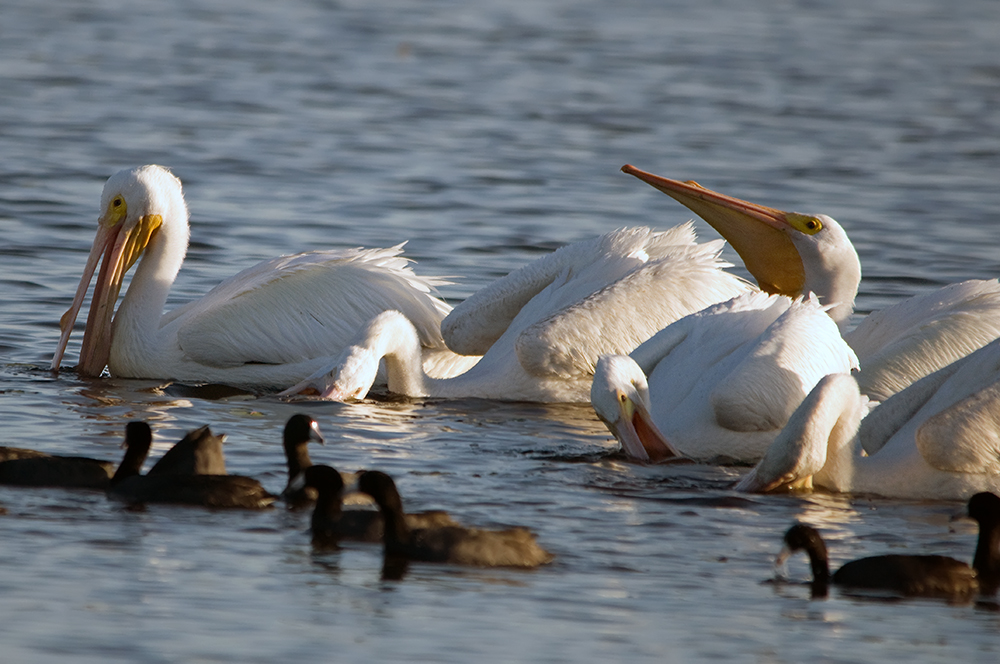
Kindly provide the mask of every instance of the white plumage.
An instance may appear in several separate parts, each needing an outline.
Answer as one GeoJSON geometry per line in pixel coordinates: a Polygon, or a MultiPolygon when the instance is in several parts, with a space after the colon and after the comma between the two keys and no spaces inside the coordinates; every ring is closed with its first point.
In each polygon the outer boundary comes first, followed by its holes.
{"type": "Polygon", "coordinates": [[[113,376],[173,379],[265,387],[286,387],[331,361],[370,318],[387,309],[401,309],[416,324],[421,347],[440,372],[447,376],[452,361],[460,371],[476,360],[447,352],[438,325],[451,308],[431,294],[438,281],[415,275],[400,255],[402,244],[388,249],[355,249],[311,252],[269,260],[247,269],[219,284],[203,297],[164,315],[165,300],[185,257],[189,236],[188,213],[180,181],[164,168],[152,165],[120,171],[109,179],[103,190],[98,233],[73,304],[61,322],[62,334],[51,366],[57,370],[88,286],[102,253],[106,254],[96,284],[81,351],[79,370],[84,375],[100,375],[106,366],[113,376]],[[138,260],[139,264],[116,314],[114,308],[125,272],[138,260]]]}
{"type": "Polygon", "coordinates": [[[835,220],[825,215],[807,215],[773,209],[708,190],[692,182],[680,182],[648,173],[627,165],[622,170],[639,178],[685,205],[714,227],[736,249],[763,291],[791,296],[814,293],[825,303],[860,360],[861,370],[858,379],[864,394],[881,401],[909,384],[1000,337],[1000,282],[996,279],[963,282],[903,301],[869,316],[849,332],[855,297],[861,280],[860,260],[845,231],[835,220]]]}
{"type": "Polygon", "coordinates": [[[805,399],[759,464],[736,487],[745,491],[772,491],[809,484],[835,491],[874,494],[893,498],[962,500],[980,491],[1000,492],[1000,340],[996,341],[912,384],[869,412],[867,399],[860,394],[856,381],[849,375],[833,374],[824,378],[805,399]]]}
{"type": "Polygon", "coordinates": [[[696,243],[690,223],[664,232],[653,232],[646,228],[623,229],[562,248],[492,283],[456,307],[443,322],[442,330],[450,348],[463,353],[484,354],[478,364],[462,374],[440,381],[425,375],[415,360],[413,337],[406,315],[388,312],[374,320],[335,364],[288,391],[314,386],[327,396],[335,399],[363,398],[370,388],[373,369],[383,357],[388,371],[388,390],[412,396],[470,397],[549,402],[585,402],[598,356],[607,352],[627,352],[673,320],[748,289],[746,282],[722,270],[729,265],[719,259],[722,242],[696,243]]]}
{"type": "Polygon", "coordinates": [[[836,371],[849,372],[858,366],[855,355],[842,339],[836,326],[814,297],[796,300],[754,291],[710,307],[675,322],[635,349],[629,357],[609,356],[601,358],[590,395],[593,407],[630,456],[657,461],[665,449],[700,460],[758,461],[781,430],[796,407],[821,377],[836,371]],[[646,395],[634,386],[649,385],[646,395]]]}

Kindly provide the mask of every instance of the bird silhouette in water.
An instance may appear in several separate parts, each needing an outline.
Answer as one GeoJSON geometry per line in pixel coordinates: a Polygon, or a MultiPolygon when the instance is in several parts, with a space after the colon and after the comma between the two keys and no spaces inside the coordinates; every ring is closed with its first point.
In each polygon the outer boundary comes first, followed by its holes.
{"type": "Polygon", "coordinates": [[[995,595],[1000,584],[1000,498],[988,491],[973,495],[968,502],[968,516],[979,523],[979,536],[972,566],[950,557],[939,555],[913,555],[891,554],[863,558],[846,563],[831,575],[826,546],[817,530],[809,525],[795,524],[784,535],[784,546],[775,563],[779,565],[793,552],[803,550],[809,557],[813,577],[811,588],[813,597],[826,597],[830,583],[851,592],[870,593],[909,597],[933,597],[959,601],[971,599],[978,594],[995,595]]]}

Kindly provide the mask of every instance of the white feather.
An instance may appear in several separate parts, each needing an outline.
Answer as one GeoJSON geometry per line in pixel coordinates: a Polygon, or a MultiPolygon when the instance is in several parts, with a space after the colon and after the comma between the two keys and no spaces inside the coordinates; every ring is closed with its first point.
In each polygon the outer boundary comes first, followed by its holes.
{"type": "MultiPolygon", "coordinates": [[[[699,185],[668,179],[626,165],[623,169],[684,204],[728,238],[762,288],[792,296],[814,293],[822,303],[831,307],[830,314],[846,332],[861,279],[861,265],[856,250],[839,222],[825,215],[804,215],[770,208],[705,189],[699,185]]],[[[912,383],[1000,337],[1000,282],[995,279],[952,284],[938,291],[911,298],[867,317],[845,337],[860,359],[861,371],[857,378],[867,396],[882,401],[912,383]]]]}
{"type": "Polygon", "coordinates": [[[361,398],[367,393],[372,369],[384,355],[389,374],[389,390],[413,396],[475,397],[549,402],[586,401],[597,356],[610,349],[628,351],[654,331],[678,317],[748,289],[744,281],[721,270],[727,264],[719,259],[720,241],[697,246],[689,224],[659,234],[646,228],[623,229],[561,249],[487,286],[454,310],[444,322],[443,333],[451,346],[465,352],[487,349],[481,360],[466,372],[443,381],[424,376],[416,364],[405,315],[386,314],[367,328],[325,376],[321,371],[307,382],[334,398],[361,398]]]}
{"type": "Polygon", "coordinates": [[[895,498],[963,500],[980,491],[1000,491],[1000,436],[1000,340],[996,340],[966,357],[912,384],[866,414],[856,380],[844,374],[834,374],[821,381],[801,406],[761,462],[737,487],[744,490],[766,490],[779,488],[783,482],[800,481],[811,474],[813,485],[835,491],[872,494],[895,498]],[[864,429],[891,430],[883,445],[874,454],[864,455],[860,435],[864,429]]]}
{"type": "MultiPolygon", "coordinates": [[[[188,214],[179,180],[159,166],[149,166],[121,171],[110,178],[102,195],[102,214],[90,264],[110,245],[144,246],[144,253],[113,320],[111,334],[88,329],[83,346],[99,348],[93,363],[101,360],[100,348],[106,347],[106,363],[113,376],[170,379],[264,387],[285,387],[330,363],[368,320],[385,309],[403,310],[416,326],[421,347],[433,354],[436,370],[446,372],[451,355],[462,371],[475,361],[447,352],[438,325],[451,308],[432,294],[441,281],[415,275],[401,255],[402,244],[386,249],[355,249],[313,252],[275,258],[247,269],[219,284],[202,298],[162,315],[167,295],[183,261],[188,244],[188,214]],[[141,218],[162,220],[145,239],[131,234],[141,218]]],[[[75,318],[90,278],[86,273],[68,317],[75,318]]],[[[72,324],[69,320],[53,363],[57,367],[72,324]]],[[[103,292],[102,276],[94,293],[95,303],[103,292]]],[[[99,374],[104,363],[88,369],[99,374]]],[[[87,326],[102,324],[98,315],[87,326]]]]}
{"type": "Polygon", "coordinates": [[[633,351],[636,369],[647,372],[651,419],[674,448],[686,456],[706,460],[720,458],[748,462],[758,461],[815,382],[831,371],[850,371],[858,366],[855,355],[840,337],[837,327],[814,298],[795,300],[754,291],[688,316],[672,324],[633,351]]]}

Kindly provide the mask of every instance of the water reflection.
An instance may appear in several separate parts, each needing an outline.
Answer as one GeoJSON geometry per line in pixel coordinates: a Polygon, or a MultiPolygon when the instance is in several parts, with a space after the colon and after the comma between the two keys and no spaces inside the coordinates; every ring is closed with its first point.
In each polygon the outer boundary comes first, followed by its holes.
{"type": "Polygon", "coordinates": [[[800,509],[794,514],[797,521],[811,525],[825,532],[830,532],[830,539],[836,539],[843,536],[845,532],[851,531],[850,526],[857,523],[861,517],[860,513],[853,505],[850,497],[840,494],[811,493],[801,502],[800,509]]]}

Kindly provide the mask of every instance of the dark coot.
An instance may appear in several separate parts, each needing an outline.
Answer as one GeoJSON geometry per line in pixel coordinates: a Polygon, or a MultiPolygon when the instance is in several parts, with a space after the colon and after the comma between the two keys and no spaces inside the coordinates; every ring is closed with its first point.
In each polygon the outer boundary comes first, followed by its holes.
{"type": "Polygon", "coordinates": [[[538,545],[533,535],[525,528],[514,528],[498,531],[451,526],[424,528],[411,528],[406,521],[401,499],[393,481],[388,475],[377,471],[367,471],[360,474],[358,481],[358,490],[370,495],[378,505],[385,522],[384,544],[386,557],[394,557],[431,562],[441,562],[480,566],[534,567],[551,561],[553,556],[538,545]]]}
{"type": "MultiPolygon", "coordinates": [[[[314,465],[309,467],[291,483],[297,490],[302,486],[311,487],[317,496],[311,520],[311,530],[314,543],[320,545],[334,544],[339,540],[370,542],[379,542],[383,540],[384,524],[381,512],[367,509],[342,509],[344,486],[343,476],[335,469],[326,465],[314,465]]],[[[409,528],[430,528],[458,525],[445,511],[435,510],[404,515],[409,528]]]]}
{"type": "Polygon", "coordinates": [[[979,524],[979,536],[973,560],[973,567],[976,571],[980,586],[980,593],[990,595],[995,594],[1000,586],[1000,497],[990,492],[981,492],[972,496],[968,503],[967,514],[979,524]]]}
{"type": "Polygon", "coordinates": [[[282,495],[290,508],[300,508],[311,504],[316,500],[317,488],[306,484],[293,490],[292,483],[301,473],[313,465],[308,450],[308,444],[311,440],[325,445],[324,438],[320,432],[318,424],[312,417],[302,414],[296,414],[289,418],[286,423],[283,434],[283,445],[287,463],[288,473],[288,481],[282,495]]]}
{"type": "Polygon", "coordinates": [[[165,475],[149,476],[135,475],[108,489],[109,497],[134,505],[150,503],[167,503],[214,508],[265,509],[272,505],[277,497],[265,490],[256,479],[238,475],[165,475]]]}
{"type": "Polygon", "coordinates": [[[133,445],[127,436],[125,459],[112,479],[108,491],[108,496],[132,505],[151,503],[167,503],[219,508],[263,509],[270,506],[276,498],[262,487],[258,481],[252,478],[236,475],[185,475],[166,473],[151,475],[141,475],[140,470],[149,450],[149,442],[133,445]]]}
{"type": "MultiPolygon", "coordinates": [[[[309,441],[315,441],[325,445],[324,439],[315,420],[307,415],[299,414],[292,416],[286,423],[283,436],[283,444],[288,470],[288,479],[285,488],[281,494],[290,509],[300,509],[312,505],[316,499],[316,489],[303,483],[301,475],[303,471],[313,465],[308,450],[309,441]],[[296,478],[301,479],[295,486],[296,478]]],[[[360,504],[372,505],[369,497],[356,492],[352,492],[344,496],[344,503],[353,505],[360,504]]],[[[356,473],[340,473],[345,484],[353,484],[356,479],[356,473]]]]}
{"type": "Polygon", "coordinates": [[[0,464],[7,461],[28,458],[49,457],[52,455],[40,451],[24,448],[0,446],[0,464]]]}
{"type": "Polygon", "coordinates": [[[214,435],[207,425],[190,432],[163,455],[147,472],[147,476],[164,475],[223,475],[227,474],[223,449],[224,435],[214,435]]]}
{"type": "Polygon", "coordinates": [[[813,575],[812,590],[814,596],[825,596],[830,583],[851,590],[906,596],[933,597],[957,600],[970,599],[978,593],[995,594],[1000,576],[1000,498],[991,493],[986,492],[973,495],[968,504],[968,515],[979,523],[979,539],[972,567],[961,561],[942,555],[885,555],[862,558],[847,563],[830,576],[826,546],[817,530],[807,525],[795,524],[784,535],[784,547],[778,557],[778,565],[794,551],[804,550],[809,556],[813,575]]]}
{"type": "MultiPolygon", "coordinates": [[[[85,457],[52,455],[20,448],[0,448],[0,458],[6,459],[0,463],[0,484],[22,486],[76,488],[103,490],[107,489],[111,478],[116,471],[114,463],[85,457]]],[[[144,445],[148,451],[152,438],[151,430],[145,422],[130,422],[126,427],[126,445],[133,444],[138,450],[144,445]]]]}

